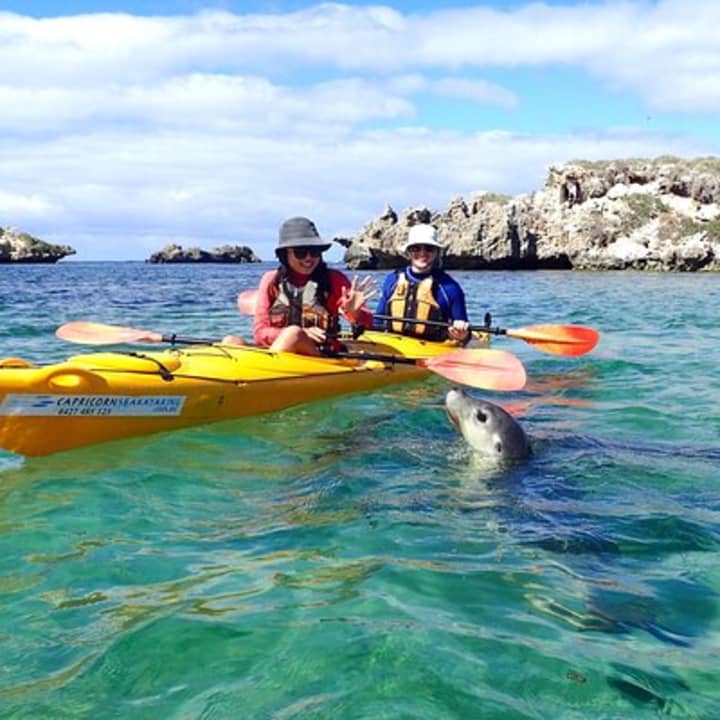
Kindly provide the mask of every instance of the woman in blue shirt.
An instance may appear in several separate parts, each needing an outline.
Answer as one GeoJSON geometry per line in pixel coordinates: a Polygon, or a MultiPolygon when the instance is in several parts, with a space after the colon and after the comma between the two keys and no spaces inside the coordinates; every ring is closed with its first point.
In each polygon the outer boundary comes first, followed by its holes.
{"type": "Polygon", "coordinates": [[[375,327],[384,328],[406,335],[433,340],[449,339],[464,343],[470,339],[470,329],[463,290],[457,282],[440,268],[440,254],[443,248],[438,241],[436,228],[428,223],[411,226],[403,251],[409,256],[409,265],[403,269],[395,271],[385,279],[375,315],[392,316],[393,320],[375,319],[375,327]],[[422,324],[422,320],[444,323],[448,326],[422,324]]]}

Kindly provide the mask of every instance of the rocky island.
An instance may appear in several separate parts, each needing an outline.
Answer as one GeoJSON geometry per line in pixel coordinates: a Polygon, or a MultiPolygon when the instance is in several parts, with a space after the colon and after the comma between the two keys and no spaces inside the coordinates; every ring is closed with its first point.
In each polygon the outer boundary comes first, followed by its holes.
{"type": "Polygon", "coordinates": [[[40,240],[26,233],[20,232],[12,228],[0,228],[0,263],[55,263],[65,257],[75,254],[76,250],[66,245],[55,245],[40,240]]]}
{"type": "Polygon", "coordinates": [[[185,249],[181,246],[176,244],[170,244],[160,251],[151,255],[145,262],[152,263],[257,263],[262,262],[249,247],[224,245],[214,248],[211,252],[195,247],[185,249]]]}
{"type": "Polygon", "coordinates": [[[552,269],[684,271],[720,271],[720,158],[681,159],[661,156],[655,159],[596,162],[579,161],[550,167],[544,187],[533,194],[512,197],[483,192],[469,198],[455,198],[444,213],[423,207],[406,210],[400,217],[390,206],[352,238],[335,239],[346,247],[344,261],[352,269],[388,269],[406,264],[400,251],[409,227],[419,222],[430,222],[438,228],[441,241],[447,246],[443,264],[449,269],[552,269]]]}

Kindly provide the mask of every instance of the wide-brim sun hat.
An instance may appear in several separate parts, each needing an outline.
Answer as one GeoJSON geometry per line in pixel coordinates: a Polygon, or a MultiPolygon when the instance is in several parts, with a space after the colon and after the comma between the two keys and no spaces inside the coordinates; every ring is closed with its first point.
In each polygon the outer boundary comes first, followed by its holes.
{"type": "Polygon", "coordinates": [[[321,238],[314,222],[304,217],[292,217],[281,224],[279,232],[278,244],[275,251],[293,247],[308,247],[306,246],[318,247],[325,251],[331,248],[331,244],[321,238]]]}
{"type": "Polygon", "coordinates": [[[417,245],[429,245],[441,250],[445,247],[438,241],[438,231],[434,226],[427,224],[418,224],[411,227],[408,234],[408,238],[402,248],[402,253],[407,253],[410,247],[417,245]]]}

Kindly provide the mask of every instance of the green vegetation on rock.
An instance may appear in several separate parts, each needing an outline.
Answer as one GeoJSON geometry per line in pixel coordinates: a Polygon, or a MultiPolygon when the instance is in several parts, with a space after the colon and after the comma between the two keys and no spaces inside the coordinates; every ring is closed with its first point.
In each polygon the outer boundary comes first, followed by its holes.
{"type": "Polygon", "coordinates": [[[9,228],[0,228],[0,262],[5,263],[15,262],[28,263],[38,262],[53,263],[69,255],[75,254],[75,250],[68,246],[48,243],[24,232],[19,232],[9,228]]]}

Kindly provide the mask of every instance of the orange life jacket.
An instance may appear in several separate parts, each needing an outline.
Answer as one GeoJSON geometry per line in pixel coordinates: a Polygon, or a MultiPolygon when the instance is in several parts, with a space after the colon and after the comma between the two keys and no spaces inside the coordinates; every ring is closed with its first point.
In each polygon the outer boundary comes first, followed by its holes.
{"type": "MultiPolygon", "coordinates": [[[[404,270],[397,271],[397,282],[393,292],[387,303],[388,314],[397,318],[406,318],[416,320],[445,321],[436,298],[437,282],[432,274],[417,283],[410,282],[404,270]]],[[[447,338],[447,328],[417,323],[404,323],[400,321],[389,321],[389,329],[394,332],[430,340],[443,340],[447,338]]]]}

